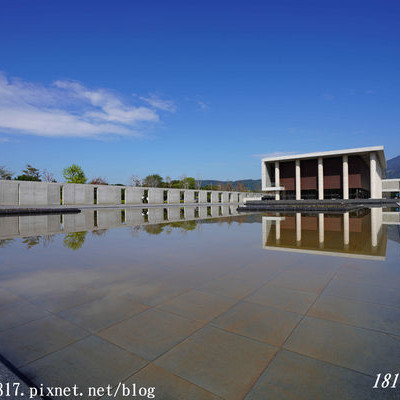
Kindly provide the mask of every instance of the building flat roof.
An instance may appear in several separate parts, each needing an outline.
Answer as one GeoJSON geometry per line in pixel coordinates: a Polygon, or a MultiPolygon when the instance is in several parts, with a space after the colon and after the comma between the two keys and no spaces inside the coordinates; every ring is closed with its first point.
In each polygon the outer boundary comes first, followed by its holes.
{"type": "Polygon", "coordinates": [[[305,159],[323,157],[333,157],[341,155],[361,154],[364,153],[377,152],[381,165],[386,169],[386,161],[384,153],[384,146],[373,146],[371,147],[354,148],[350,149],[338,150],[320,152],[306,153],[293,155],[289,155],[274,157],[267,157],[262,159],[262,162],[285,161],[300,159],[305,159]]]}

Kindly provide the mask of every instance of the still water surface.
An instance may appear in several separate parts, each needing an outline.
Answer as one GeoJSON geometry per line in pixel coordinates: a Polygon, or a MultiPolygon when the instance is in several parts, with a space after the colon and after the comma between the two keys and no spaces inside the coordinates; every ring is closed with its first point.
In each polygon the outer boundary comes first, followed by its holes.
{"type": "Polygon", "coordinates": [[[87,386],[117,386],[121,382],[139,387],[155,387],[156,399],[374,399],[399,398],[399,389],[372,389],[378,373],[398,373],[400,356],[400,247],[398,213],[376,209],[347,214],[265,214],[237,215],[235,207],[219,207],[86,210],[76,215],[0,217],[0,354],[37,385],[70,387],[77,384],[86,397],[87,386]]]}

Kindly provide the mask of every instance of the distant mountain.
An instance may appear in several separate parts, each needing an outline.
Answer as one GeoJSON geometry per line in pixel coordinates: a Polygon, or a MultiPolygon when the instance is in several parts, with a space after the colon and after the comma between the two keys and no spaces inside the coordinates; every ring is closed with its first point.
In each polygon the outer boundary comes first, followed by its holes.
{"type": "Polygon", "coordinates": [[[238,184],[241,183],[244,185],[247,190],[256,191],[262,190],[261,189],[261,179],[253,180],[255,179],[243,179],[245,180],[230,181],[208,180],[203,180],[202,183],[202,187],[211,185],[214,186],[223,186],[227,184],[228,182],[232,184],[233,189],[237,188],[238,184]]]}
{"type": "Polygon", "coordinates": [[[386,174],[386,178],[390,179],[391,178],[400,178],[400,156],[395,157],[387,161],[387,167],[386,174]]]}

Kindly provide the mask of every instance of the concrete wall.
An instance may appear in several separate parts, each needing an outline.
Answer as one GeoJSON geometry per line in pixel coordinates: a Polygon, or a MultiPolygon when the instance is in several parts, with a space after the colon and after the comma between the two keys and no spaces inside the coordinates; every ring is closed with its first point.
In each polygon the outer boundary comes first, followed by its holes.
{"type": "Polygon", "coordinates": [[[167,203],[170,204],[175,204],[180,203],[180,189],[168,189],[167,196],[167,203]]]}
{"type": "Polygon", "coordinates": [[[148,191],[148,203],[151,204],[163,204],[164,202],[164,189],[160,188],[149,188],[148,191]]]}
{"type": "Polygon", "coordinates": [[[207,191],[199,191],[198,194],[198,202],[201,203],[207,203],[207,191]]]}
{"type": "Polygon", "coordinates": [[[143,203],[144,189],[139,187],[126,187],[125,194],[125,204],[141,204],[143,203]]]}
{"type": "Polygon", "coordinates": [[[97,188],[97,204],[121,204],[121,191],[123,188],[119,186],[115,186],[99,185],[97,188]]]}
{"type": "MultiPolygon", "coordinates": [[[[184,192],[184,203],[195,203],[195,190],[187,189],[170,189],[158,188],[126,187],[107,185],[73,184],[15,181],[0,181],[0,206],[14,206],[18,205],[29,206],[34,206],[59,205],[62,198],[62,205],[91,205],[95,204],[95,188],[97,191],[97,204],[110,204],[121,205],[121,191],[125,188],[125,204],[143,204],[144,193],[146,189],[148,193],[147,199],[149,204],[164,204],[164,192],[167,191],[167,204],[178,204],[181,200],[181,192],[184,192]]],[[[198,203],[207,203],[207,193],[211,193],[211,203],[217,203],[238,202],[238,192],[212,191],[198,190],[198,203]]],[[[248,194],[242,193],[242,199],[248,194]]]]}
{"type": "Polygon", "coordinates": [[[194,194],[195,196],[195,191],[193,190],[185,190],[184,193],[184,203],[194,203],[195,201],[194,194]]]}
{"type": "Polygon", "coordinates": [[[62,194],[62,204],[67,205],[90,205],[94,204],[94,190],[95,186],[91,185],[75,184],[64,184],[62,187],[63,196],[62,194]]]}

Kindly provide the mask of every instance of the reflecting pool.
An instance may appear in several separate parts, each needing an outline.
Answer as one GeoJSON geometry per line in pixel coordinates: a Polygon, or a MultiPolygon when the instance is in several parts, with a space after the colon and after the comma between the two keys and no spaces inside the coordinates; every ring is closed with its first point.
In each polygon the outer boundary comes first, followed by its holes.
{"type": "Polygon", "coordinates": [[[122,383],[131,390],[130,398],[152,398],[149,391],[132,394],[133,388],[154,388],[155,399],[379,399],[399,398],[400,389],[373,388],[380,374],[399,374],[400,346],[400,215],[398,210],[373,209],[341,214],[260,213],[239,215],[234,206],[187,207],[172,206],[163,208],[87,209],[78,214],[0,217],[0,355],[35,385],[50,387],[78,387],[83,394],[67,398],[129,398],[119,391],[122,383]],[[112,393],[97,392],[89,397],[88,389],[110,386],[112,393]]]}

